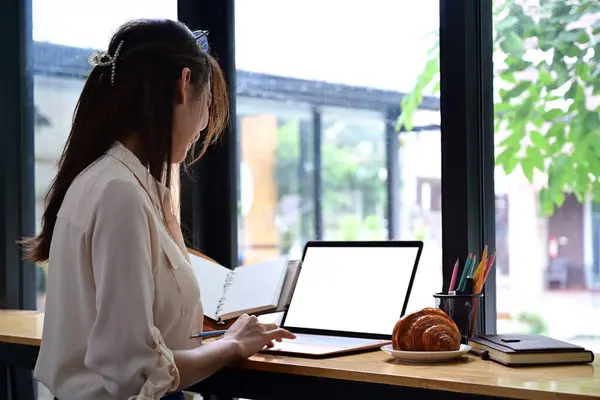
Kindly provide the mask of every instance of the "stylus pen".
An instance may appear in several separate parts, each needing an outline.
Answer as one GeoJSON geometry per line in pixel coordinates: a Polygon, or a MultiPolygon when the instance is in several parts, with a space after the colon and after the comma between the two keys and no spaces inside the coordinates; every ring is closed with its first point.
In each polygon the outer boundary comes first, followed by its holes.
{"type": "Polygon", "coordinates": [[[194,333],[189,337],[191,338],[207,338],[224,335],[227,331],[225,330],[215,330],[217,331],[211,331],[194,333]]]}

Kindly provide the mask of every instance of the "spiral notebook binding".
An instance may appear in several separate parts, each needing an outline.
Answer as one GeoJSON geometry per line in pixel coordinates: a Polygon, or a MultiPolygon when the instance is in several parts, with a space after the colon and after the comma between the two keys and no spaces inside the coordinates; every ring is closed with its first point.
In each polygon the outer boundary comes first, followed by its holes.
{"type": "Polygon", "coordinates": [[[219,315],[223,308],[227,297],[226,296],[227,291],[228,287],[230,287],[233,282],[235,275],[235,270],[228,272],[225,281],[223,285],[223,295],[218,301],[215,313],[215,318],[216,318],[218,322],[222,322],[219,317],[219,315]]]}

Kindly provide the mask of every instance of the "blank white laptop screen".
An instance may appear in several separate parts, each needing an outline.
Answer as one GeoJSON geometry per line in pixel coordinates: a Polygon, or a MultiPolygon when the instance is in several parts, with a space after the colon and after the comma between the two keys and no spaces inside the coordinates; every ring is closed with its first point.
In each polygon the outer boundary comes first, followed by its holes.
{"type": "Polygon", "coordinates": [[[419,248],[415,247],[315,247],[309,246],[306,250],[293,296],[284,321],[285,327],[367,333],[381,335],[391,335],[394,326],[402,312],[408,287],[418,254],[419,248]]]}

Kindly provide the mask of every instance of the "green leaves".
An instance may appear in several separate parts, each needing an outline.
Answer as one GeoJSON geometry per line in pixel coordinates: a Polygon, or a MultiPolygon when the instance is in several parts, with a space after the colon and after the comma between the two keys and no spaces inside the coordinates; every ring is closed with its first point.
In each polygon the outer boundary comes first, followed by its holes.
{"type": "Polygon", "coordinates": [[[498,22],[495,26],[496,31],[500,32],[509,31],[513,29],[519,24],[519,20],[516,16],[510,15],[509,16],[498,22]]]}
{"type": "Polygon", "coordinates": [[[552,122],[565,114],[562,110],[554,108],[548,111],[543,114],[543,119],[548,122],[552,122]]]}
{"type": "MultiPolygon", "coordinates": [[[[550,150],[550,146],[549,145],[548,140],[541,132],[537,131],[533,131],[530,133],[530,137],[531,141],[536,148],[540,151],[540,157],[541,155],[541,151],[545,151],[546,152],[550,150]]],[[[540,167],[540,171],[544,170],[540,167]]]]}
{"type": "Polygon", "coordinates": [[[408,131],[413,130],[412,119],[414,114],[423,100],[423,92],[428,86],[433,86],[432,94],[438,93],[440,88],[439,85],[439,51],[435,52],[432,52],[431,57],[425,66],[424,70],[418,78],[414,89],[403,98],[401,102],[401,108],[402,112],[398,118],[397,123],[396,130],[399,131],[404,127],[408,131]]]}
{"type": "Polygon", "coordinates": [[[559,33],[555,41],[555,44],[557,47],[564,48],[575,45],[576,43],[580,44],[584,44],[589,41],[589,37],[584,29],[580,28],[564,31],[559,33]]]}
{"type": "Polygon", "coordinates": [[[544,70],[540,70],[542,71],[539,71],[539,77],[540,83],[542,83],[544,85],[548,85],[552,84],[553,80],[551,75],[548,71],[544,70]]]}
{"type": "Polygon", "coordinates": [[[592,34],[595,35],[600,35],[600,20],[597,20],[592,26],[592,34]]]}
{"type": "Polygon", "coordinates": [[[506,174],[510,174],[516,167],[519,161],[518,154],[522,147],[518,144],[513,144],[506,147],[496,158],[496,163],[502,166],[506,174]]]}
{"type": "Polygon", "coordinates": [[[524,42],[522,38],[517,35],[514,31],[509,31],[500,43],[500,46],[505,53],[510,54],[522,56],[525,52],[524,47],[524,42]]]}
{"type": "MultiPolygon", "coordinates": [[[[503,138],[496,146],[496,164],[502,167],[506,174],[513,174],[519,165],[526,178],[532,183],[537,172],[546,183],[540,192],[541,209],[547,215],[563,204],[566,193],[572,193],[582,202],[588,194],[600,203],[600,106],[590,110],[590,96],[600,96],[600,17],[600,0],[542,0],[534,7],[524,7],[521,0],[504,0],[495,4],[495,37],[494,44],[495,58],[503,60],[504,70],[496,72],[495,77],[503,82],[495,108],[495,130],[503,138]]],[[[412,129],[411,118],[422,100],[421,94],[426,86],[439,81],[439,70],[433,71],[438,65],[437,51],[433,55],[418,80],[413,91],[404,97],[398,126],[412,129]]]]}
{"type": "MultiPolygon", "coordinates": [[[[539,193],[544,213],[552,213],[555,207],[561,207],[567,192],[574,193],[582,202],[586,195],[595,191],[600,194],[598,179],[600,175],[600,117],[597,110],[588,110],[586,94],[598,87],[593,72],[600,68],[597,57],[590,60],[583,59],[591,45],[599,42],[600,37],[591,37],[585,29],[573,28],[571,24],[582,20],[593,5],[591,0],[580,0],[569,2],[547,0],[541,2],[537,11],[541,17],[537,29],[526,25],[505,34],[505,38],[498,37],[496,50],[505,53],[508,67],[502,75],[519,77],[523,65],[518,61],[525,58],[513,36],[517,32],[531,32],[543,50],[553,50],[552,60],[532,62],[527,71],[537,69],[538,80],[514,79],[512,88],[501,93],[501,104],[496,105],[505,111],[496,115],[498,125],[508,132],[509,138],[513,136],[521,138],[525,129],[524,151],[515,152],[512,143],[507,139],[497,146],[506,146],[502,157],[497,157],[496,161],[508,174],[514,170],[515,162],[509,156],[517,158],[525,177],[532,183],[536,169],[547,177],[546,187],[539,193]]],[[[528,13],[514,2],[509,0],[512,15],[519,15],[528,13]]],[[[524,25],[526,18],[520,18],[520,23],[524,25]]]]}
{"type": "Polygon", "coordinates": [[[598,131],[597,130],[600,125],[600,117],[598,113],[596,112],[588,112],[585,114],[584,121],[584,128],[589,131],[592,132],[598,131]]]}
{"type": "Polygon", "coordinates": [[[507,102],[514,98],[518,97],[519,96],[526,90],[531,86],[532,82],[528,81],[520,81],[520,82],[516,84],[513,88],[507,91],[502,94],[501,95],[503,102],[507,102]]]}

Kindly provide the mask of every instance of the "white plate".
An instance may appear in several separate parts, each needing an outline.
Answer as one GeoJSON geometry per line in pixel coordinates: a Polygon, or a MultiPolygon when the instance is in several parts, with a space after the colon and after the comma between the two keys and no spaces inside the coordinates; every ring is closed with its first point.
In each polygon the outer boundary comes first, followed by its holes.
{"type": "Polygon", "coordinates": [[[457,359],[470,351],[471,347],[461,343],[459,350],[453,351],[403,351],[393,350],[392,344],[381,346],[381,350],[402,361],[409,362],[423,362],[427,363],[442,362],[457,359]]]}

